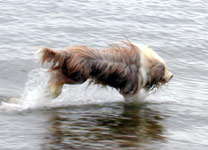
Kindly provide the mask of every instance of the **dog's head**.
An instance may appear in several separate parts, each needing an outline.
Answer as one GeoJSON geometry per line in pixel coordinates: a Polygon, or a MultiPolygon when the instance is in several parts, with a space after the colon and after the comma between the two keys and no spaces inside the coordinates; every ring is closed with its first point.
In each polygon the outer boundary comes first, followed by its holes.
{"type": "Polygon", "coordinates": [[[172,79],[173,75],[167,68],[167,66],[165,64],[158,62],[156,64],[152,64],[151,68],[150,69],[150,77],[149,82],[150,80],[149,85],[150,87],[154,86],[159,87],[159,86],[164,84],[168,82],[172,79]]]}
{"type": "Polygon", "coordinates": [[[150,89],[158,88],[159,87],[164,84],[168,83],[173,77],[173,75],[168,69],[166,64],[162,58],[155,52],[147,46],[140,46],[141,54],[143,57],[144,58],[140,60],[142,61],[141,63],[144,67],[147,74],[146,83],[145,88],[150,89]]]}

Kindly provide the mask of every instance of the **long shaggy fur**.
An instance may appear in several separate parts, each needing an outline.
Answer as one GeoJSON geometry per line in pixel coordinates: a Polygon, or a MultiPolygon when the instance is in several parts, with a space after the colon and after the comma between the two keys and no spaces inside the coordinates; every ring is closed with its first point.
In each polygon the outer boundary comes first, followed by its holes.
{"type": "Polygon", "coordinates": [[[161,58],[154,52],[150,49],[146,48],[146,51],[142,50],[136,45],[130,42],[124,42],[125,45],[121,46],[116,44],[112,44],[109,48],[102,50],[98,50],[94,49],[84,46],[73,46],[68,48],[64,50],[56,51],[49,48],[42,48],[39,54],[41,54],[41,63],[50,62],[52,63],[50,69],[51,75],[50,86],[57,87],[51,92],[56,93],[55,97],[59,95],[61,91],[60,88],[64,84],[80,84],[84,82],[88,79],[91,79],[90,83],[100,84],[106,86],[106,85],[115,88],[124,96],[132,96],[137,95],[142,88],[149,89],[157,87],[166,82],[173,77],[169,77],[169,79],[165,79],[165,72],[166,66],[161,58]],[[59,90],[58,95],[56,92],[58,87],[59,90]]]}

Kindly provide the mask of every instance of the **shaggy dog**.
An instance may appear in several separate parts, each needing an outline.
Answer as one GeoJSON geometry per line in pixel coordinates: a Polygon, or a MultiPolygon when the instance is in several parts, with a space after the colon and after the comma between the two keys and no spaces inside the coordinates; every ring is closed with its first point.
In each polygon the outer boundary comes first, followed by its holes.
{"type": "Polygon", "coordinates": [[[91,83],[99,84],[112,87],[116,89],[123,95],[125,99],[134,98],[139,98],[142,89],[147,92],[159,87],[164,84],[168,82],[174,75],[168,70],[166,65],[162,58],[157,55],[154,51],[147,46],[139,46],[128,41],[124,41],[122,46],[117,44],[113,44],[108,48],[102,50],[98,50],[84,46],[74,46],[67,48],[64,50],[56,51],[49,48],[42,48],[39,52],[41,59],[42,65],[46,62],[51,62],[51,66],[49,70],[51,78],[48,83],[48,88],[54,98],[60,94],[62,90],[63,84],[80,84],[84,82],[89,78],[91,83]]]}

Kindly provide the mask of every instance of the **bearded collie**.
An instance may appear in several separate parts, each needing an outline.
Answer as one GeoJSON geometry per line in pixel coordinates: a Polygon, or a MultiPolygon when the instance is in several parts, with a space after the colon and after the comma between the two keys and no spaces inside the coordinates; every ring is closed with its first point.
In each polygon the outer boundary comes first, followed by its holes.
{"type": "Polygon", "coordinates": [[[164,60],[151,49],[147,46],[140,46],[132,43],[128,41],[124,41],[123,45],[113,44],[108,47],[109,48],[99,50],[80,45],[66,48],[66,49],[57,51],[50,48],[45,47],[40,49],[38,53],[40,56],[42,65],[46,62],[52,62],[49,70],[50,74],[50,79],[47,87],[51,94],[54,99],[59,96],[62,90],[63,84],[80,84],[84,82],[89,79],[90,83],[99,84],[112,87],[116,89],[123,95],[125,99],[134,98],[138,98],[141,94],[141,90],[145,90],[147,92],[159,87],[164,84],[171,80],[173,74],[168,70],[164,60]]]}

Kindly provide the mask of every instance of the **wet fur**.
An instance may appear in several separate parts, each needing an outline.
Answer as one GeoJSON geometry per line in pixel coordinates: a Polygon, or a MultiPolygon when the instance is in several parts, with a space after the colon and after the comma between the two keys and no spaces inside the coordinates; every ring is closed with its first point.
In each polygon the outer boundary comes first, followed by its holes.
{"type": "MultiPolygon", "coordinates": [[[[73,46],[68,48],[64,50],[56,51],[49,48],[42,48],[39,54],[41,54],[41,61],[43,65],[46,62],[52,62],[51,66],[49,70],[51,74],[50,86],[54,86],[55,88],[53,92],[57,90],[56,85],[62,87],[63,84],[80,84],[84,82],[88,79],[90,79],[90,83],[99,84],[105,86],[109,86],[117,89],[124,97],[137,95],[141,89],[149,90],[159,86],[168,81],[165,81],[164,77],[166,66],[162,59],[154,52],[150,48],[145,52],[141,50],[138,46],[128,41],[121,46],[116,44],[111,45],[109,48],[102,50],[98,50],[94,49],[84,46],[73,46]]],[[[61,91],[58,91],[58,96],[61,91]]]]}

